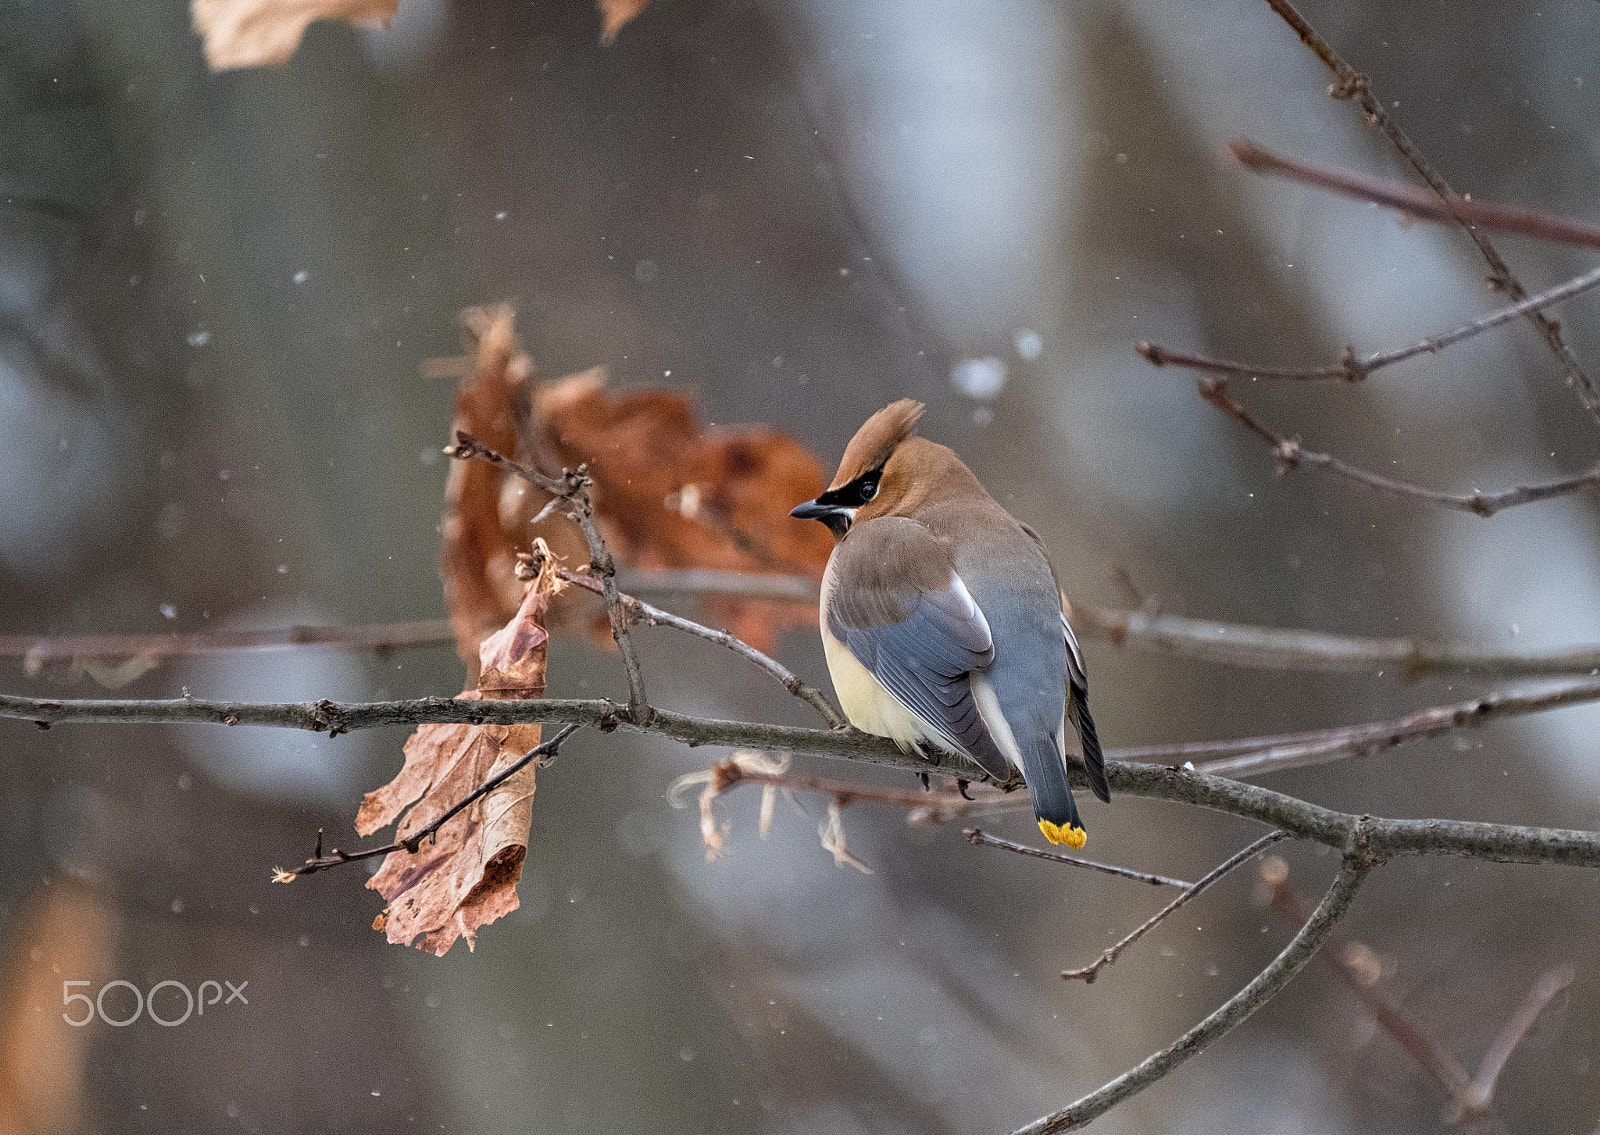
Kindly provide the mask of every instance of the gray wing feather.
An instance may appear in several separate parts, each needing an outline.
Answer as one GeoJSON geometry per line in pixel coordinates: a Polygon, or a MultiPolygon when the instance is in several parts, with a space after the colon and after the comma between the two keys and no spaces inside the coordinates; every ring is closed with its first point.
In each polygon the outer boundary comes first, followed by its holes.
{"type": "Polygon", "coordinates": [[[965,752],[994,777],[1005,778],[1010,770],[991,738],[971,694],[969,673],[993,663],[994,647],[987,621],[958,575],[945,548],[918,523],[901,518],[883,518],[857,527],[835,553],[843,558],[835,575],[841,582],[830,599],[827,615],[830,632],[904,705],[954,747],[965,752]]]}

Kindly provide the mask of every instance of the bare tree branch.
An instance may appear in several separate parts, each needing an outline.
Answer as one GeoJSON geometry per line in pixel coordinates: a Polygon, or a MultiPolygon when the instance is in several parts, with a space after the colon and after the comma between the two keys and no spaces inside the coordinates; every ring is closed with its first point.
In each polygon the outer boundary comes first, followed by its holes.
{"type": "MultiPolygon", "coordinates": [[[[1368,121],[1378,128],[1434,192],[1445,209],[1477,247],[1489,267],[1492,283],[1506,292],[1514,302],[1526,299],[1527,293],[1484,232],[1462,212],[1463,201],[1409,137],[1389,115],[1381,100],[1373,94],[1368,77],[1355,69],[1316,32],[1289,0],[1266,0],[1269,5],[1336,76],[1329,95],[1338,100],[1353,100],[1368,121]]],[[[1559,325],[1536,310],[1526,313],[1559,363],[1567,384],[1575,390],[1582,406],[1600,423],[1600,395],[1563,340],[1559,325]]]]}
{"type": "MultiPolygon", "coordinates": [[[[822,693],[803,681],[780,663],[725,630],[716,630],[648,604],[626,593],[619,592],[619,598],[630,619],[644,622],[652,626],[668,626],[725,647],[758,666],[774,677],[793,695],[815,708],[831,727],[842,728],[848,723],[828,702],[822,693]]],[[[560,578],[598,594],[603,594],[603,583],[591,576],[559,568],[556,573],[560,578]]]]}
{"type": "MultiPolygon", "coordinates": [[[[823,730],[714,719],[657,710],[646,725],[633,720],[625,707],[603,699],[481,700],[435,698],[375,703],[238,703],[184,699],[160,701],[56,700],[0,695],[0,718],[15,718],[46,726],[59,723],[201,723],[262,725],[338,733],[386,725],[414,725],[426,722],[584,724],[606,731],[620,727],[669,737],[691,745],[709,744],[774,751],[804,752],[837,759],[855,760],[917,772],[937,772],[960,779],[980,779],[982,771],[966,760],[943,752],[904,753],[888,740],[852,730],[823,730]]],[[[1341,850],[1360,824],[1373,851],[1381,855],[1442,854],[1504,862],[1600,866],[1600,833],[1446,819],[1380,819],[1339,812],[1257,786],[1184,769],[1107,761],[1107,776],[1114,792],[1182,802],[1255,820],[1341,850]]],[[[1072,782],[1087,786],[1082,769],[1072,769],[1072,782]]]]}
{"type": "Polygon", "coordinates": [[[1510,233],[1570,246],[1600,249],[1600,228],[1584,221],[1522,206],[1458,198],[1448,208],[1435,193],[1389,179],[1359,172],[1327,170],[1291,159],[1249,140],[1234,140],[1226,145],[1233,158],[1249,170],[1398,210],[1412,220],[1454,223],[1464,221],[1476,228],[1510,233]]]}
{"type": "MultiPolygon", "coordinates": [[[[1233,745],[1235,754],[1199,764],[1199,771],[1218,776],[1245,777],[1327,763],[1350,757],[1369,757],[1397,746],[1467,728],[1475,728],[1497,718],[1530,714],[1600,700],[1600,682],[1585,682],[1539,693],[1497,691],[1455,704],[1425,708],[1395,720],[1213,744],[1218,749],[1233,745]]],[[[1125,760],[1186,756],[1191,760],[1204,743],[1170,747],[1183,752],[1164,753],[1158,747],[1115,754],[1125,760]]]]}
{"type": "Polygon", "coordinates": [[[1296,440],[1274,431],[1264,425],[1230,394],[1225,381],[1206,377],[1198,383],[1202,398],[1237,421],[1271,448],[1281,474],[1305,464],[1317,467],[1364,487],[1397,497],[1414,499],[1487,518],[1506,508],[1541,501],[1600,486],[1600,463],[1582,473],[1546,483],[1511,488],[1488,493],[1451,494],[1404,482],[1362,469],[1332,455],[1306,449],[1296,440]]]}
{"type": "Polygon", "coordinates": [[[1010,851],[1025,856],[1092,870],[1144,883],[1182,888],[1188,888],[1195,885],[1184,881],[1150,873],[1140,872],[1117,866],[1044,850],[989,834],[980,829],[964,829],[963,834],[974,846],[988,846],[1010,851]]]}
{"type": "Polygon", "coordinates": [[[1349,854],[1313,914],[1279,955],[1227,1002],[1164,1049],[1146,1058],[1143,1062],[1065,1108],[1023,1127],[1014,1135],[1051,1135],[1080,1128],[1122,1101],[1142,1091],[1231,1031],[1277,994],[1305,967],[1345,913],[1374,862],[1369,857],[1349,854]]]}
{"type": "Polygon", "coordinates": [[[1276,831],[1260,838],[1228,859],[1186,889],[1166,906],[1117,943],[1103,952],[1101,956],[1087,967],[1062,971],[1061,977],[1068,980],[1081,979],[1087,984],[1093,983],[1101,969],[1114,963],[1123,951],[1167,918],[1233,870],[1273,843],[1287,837],[1287,833],[1276,831]]]}
{"type": "Polygon", "coordinates": [[[601,582],[612,633],[624,666],[629,692],[627,715],[636,723],[647,724],[653,712],[646,697],[641,668],[628,631],[628,619],[616,582],[616,566],[599,530],[589,495],[592,484],[583,465],[574,471],[564,470],[561,479],[550,477],[533,468],[490,449],[464,430],[456,430],[456,445],[444,451],[457,460],[482,460],[507,470],[533,485],[567,502],[566,513],[582,530],[589,548],[591,569],[601,582]]]}
{"type": "Polygon", "coordinates": [[[1173,351],[1145,342],[1138,343],[1137,352],[1154,366],[1178,366],[1188,369],[1241,377],[1299,381],[1340,380],[1351,382],[1362,381],[1378,370],[1426,353],[1434,353],[1538,309],[1547,307],[1600,285],[1600,269],[1595,269],[1514,304],[1407,346],[1377,353],[1361,358],[1348,346],[1338,366],[1309,369],[1276,368],[1173,351]]]}

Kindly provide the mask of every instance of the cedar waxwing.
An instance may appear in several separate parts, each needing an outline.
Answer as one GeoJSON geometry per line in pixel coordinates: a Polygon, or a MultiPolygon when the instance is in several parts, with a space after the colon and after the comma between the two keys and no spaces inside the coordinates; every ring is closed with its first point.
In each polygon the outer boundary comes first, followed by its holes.
{"type": "Polygon", "coordinates": [[[1067,757],[1081,757],[1096,797],[1109,801],[1103,757],[1088,707],[1085,662],[1061,608],[1061,594],[1039,536],[995,501],[952,450],[912,434],[925,406],[903,398],[873,415],[852,438],[828,491],[792,510],[793,517],[822,521],[836,538],[821,587],[821,630],[828,666],[842,709],[855,728],[894,740],[903,750],[925,743],[970,759],[999,781],[1020,769],[1031,795],[1040,829],[1051,842],[1081,848],[1086,836],[1069,787],[1067,757]]]}

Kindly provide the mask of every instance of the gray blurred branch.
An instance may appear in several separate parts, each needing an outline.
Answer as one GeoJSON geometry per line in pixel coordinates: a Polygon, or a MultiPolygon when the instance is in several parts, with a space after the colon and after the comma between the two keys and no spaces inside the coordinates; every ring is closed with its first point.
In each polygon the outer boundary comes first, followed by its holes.
{"type": "Polygon", "coordinates": [[[1115,1105],[1145,1089],[1231,1031],[1280,992],[1305,967],[1348,908],[1375,861],[1361,854],[1349,854],[1311,917],[1277,957],[1233,997],[1166,1048],[1062,1110],[1030,1123],[1014,1135],[1051,1135],[1083,1127],[1115,1105]]]}
{"type": "MultiPolygon", "coordinates": [[[[1344,940],[1336,934],[1329,936],[1324,957],[1376,1021],[1433,1077],[1449,1098],[1448,1122],[1486,1118],[1491,1111],[1495,1087],[1507,1061],[1551,1000],[1575,980],[1574,967],[1563,963],[1542,974],[1512,1016],[1506,1021],[1472,1078],[1444,1045],[1378,987],[1381,971],[1374,953],[1362,943],[1344,940]]],[[[1312,908],[1291,883],[1287,864],[1273,857],[1264,864],[1260,875],[1271,891],[1270,907],[1292,922],[1304,922],[1312,908]]]]}
{"type": "MultiPolygon", "coordinates": [[[[1229,742],[1211,743],[1213,753],[1231,746],[1235,755],[1222,756],[1199,765],[1200,772],[1235,778],[1327,763],[1350,757],[1367,757],[1410,742],[1434,737],[1465,728],[1475,728],[1497,718],[1530,714],[1600,700],[1600,682],[1589,681],[1542,692],[1496,691],[1459,703],[1425,708],[1397,719],[1266,738],[1250,738],[1229,742]]],[[[1171,755],[1193,758],[1207,743],[1170,747],[1187,751],[1171,755]]],[[[1118,754],[1132,760],[1133,752],[1118,754]]]]}
{"type": "Polygon", "coordinates": [[[1487,518],[1509,507],[1543,501],[1600,486],[1600,464],[1582,473],[1544,483],[1510,488],[1487,493],[1453,494],[1427,488],[1362,469],[1332,455],[1303,448],[1299,441],[1277,432],[1264,425],[1230,394],[1226,382],[1214,377],[1199,380],[1199,391],[1205,400],[1237,421],[1271,448],[1281,475],[1306,463],[1369,489],[1403,498],[1414,499],[1487,518]]]}
{"type": "Polygon", "coordinates": [[[1600,647],[1580,647],[1544,652],[1507,653],[1485,650],[1461,644],[1410,638],[1374,638],[1201,620],[1181,616],[1071,604],[1068,613],[1079,636],[1106,640],[1116,647],[1128,646],[1247,668],[1299,671],[1345,672],[1389,674],[1403,682],[1446,673],[1507,677],[1592,676],[1600,669],[1600,647]]]}
{"type": "Polygon", "coordinates": [[[1234,159],[1250,170],[1398,210],[1409,219],[1453,223],[1464,221],[1477,228],[1505,232],[1576,247],[1600,249],[1600,227],[1574,218],[1547,213],[1526,207],[1457,198],[1447,207],[1435,193],[1386,178],[1356,172],[1327,170],[1291,159],[1248,140],[1229,141],[1228,149],[1234,159]]]}
{"type": "MultiPolygon", "coordinates": [[[[1600,667],[1600,646],[1541,652],[1495,652],[1463,644],[1407,638],[1372,638],[1287,628],[1272,628],[1070,603],[1069,612],[1081,637],[1247,668],[1349,672],[1391,671],[1404,681],[1439,674],[1542,677],[1593,675],[1600,667]]],[[[0,656],[21,656],[51,662],[82,656],[113,659],[149,654],[162,657],[253,650],[322,647],[353,650],[382,650],[441,645],[454,642],[448,620],[340,626],[296,626],[255,631],[227,631],[166,635],[0,636],[0,656]]],[[[743,576],[730,572],[665,570],[620,572],[617,581],[629,593],[663,592],[730,595],[765,600],[816,601],[816,581],[800,576],[743,576]]],[[[1178,749],[1162,746],[1159,756],[1177,755],[1178,749]]]]}

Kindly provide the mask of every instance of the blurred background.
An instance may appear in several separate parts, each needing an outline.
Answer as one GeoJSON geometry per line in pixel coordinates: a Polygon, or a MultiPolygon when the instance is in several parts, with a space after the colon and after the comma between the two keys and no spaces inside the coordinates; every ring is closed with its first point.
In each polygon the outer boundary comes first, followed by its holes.
{"type": "MultiPolygon", "coordinates": [[[[1600,516],[1593,498],[1568,498],[1483,519],[1360,494],[1307,473],[1277,480],[1265,450],[1198,400],[1190,377],[1137,359],[1137,340],[1265,362],[1316,365],[1437,332],[1490,308],[1481,259],[1459,235],[1224,166],[1220,143],[1242,135],[1310,162],[1403,176],[1386,144],[1325,93],[1330,76],[1261,3],[1142,0],[657,0],[607,49],[585,0],[405,0],[387,33],[318,23],[286,68],[208,75],[182,2],[12,0],[0,21],[0,632],[120,633],[425,619],[443,614],[436,555],[451,383],[418,378],[421,359],[459,353],[458,309],[507,298],[544,374],[608,366],[613,389],[686,388],[709,423],[767,422],[794,433],[829,468],[866,414],[905,394],[929,403],[924,433],[957,448],[1000,499],[1043,533],[1073,599],[1120,606],[1113,562],[1170,613],[1335,632],[1456,637],[1507,649],[1600,641],[1600,516]]],[[[0,1131],[1004,1132],[1070,1101],[1165,1044],[1232,993],[1280,948],[1293,929],[1256,903],[1245,870],[1171,920],[1090,986],[1061,982],[1163,901],[1145,887],[968,847],[956,827],[909,829],[895,810],[858,804],[844,813],[851,848],[875,873],[838,869],[816,841],[820,802],[781,803],[771,839],[757,839],[755,794],[724,798],[729,854],[707,864],[693,817],[664,803],[670,781],[718,756],[632,735],[582,733],[540,779],[520,910],[442,959],[385,944],[359,867],[272,887],[270,868],[303,860],[319,826],[347,845],[359,797],[398,769],[402,730],[313,738],[264,729],[56,727],[2,721],[0,1131]],[[171,1028],[64,1025],[59,983],[248,982],[245,998],[171,1028]]],[[[1579,976],[1509,1064],[1498,1099],[1508,1129],[1587,1133],[1597,1127],[1600,886],[1596,873],[1427,859],[1394,863],[1365,888],[1346,926],[1382,957],[1389,990],[1471,1069],[1542,969],[1571,960],[1579,976]]],[[[1357,2],[1307,9],[1459,190],[1593,217],[1600,150],[1598,7],[1357,2]]],[[[1594,462],[1594,431],[1529,328],[1516,325],[1353,386],[1245,390],[1267,421],[1363,465],[1453,491],[1540,479],[1594,462]]],[[[1203,1057],[1096,1123],[1108,1132],[1439,1130],[1442,1095],[1319,961],[1278,1000],[1203,1057]]],[[[1571,709],[1265,782],[1337,809],[1592,828],[1600,824],[1600,711],[1571,709]]],[[[1485,683],[1234,671],[1090,643],[1095,713],[1110,746],[1228,737],[1371,720],[1470,695],[1485,683]]],[[[461,665],[447,646],[376,657],[310,651],[169,663],[119,690],[124,697],[393,698],[457,692],[461,665]]],[[[1260,832],[1256,825],[1158,802],[1123,799],[1085,809],[1097,858],[1193,879],[1260,832]]],[[[654,699],[689,712],[809,724],[799,705],[726,652],[659,631],[640,634],[654,699]]],[[[621,693],[617,658],[572,635],[551,646],[551,696],[621,693]]],[[[1507,239],[1500,246],[1531,290],[1582,270],[1583,255],[1507,239]]],[[[1600,369],[1600,313],[1589,296],[1557,313],[1580,359],[1600,369]]],[[[3,689],[52,696],[101,696],[90,677],[28,676],[9,658],[3,689]]],[[[777,653],[813,683],[826,678],[816,633],[802,628],[777,653]]],[[[1284,852],[1304,892],[1322,889],[1334,860],[1298,845],[1284,852]]]]}

